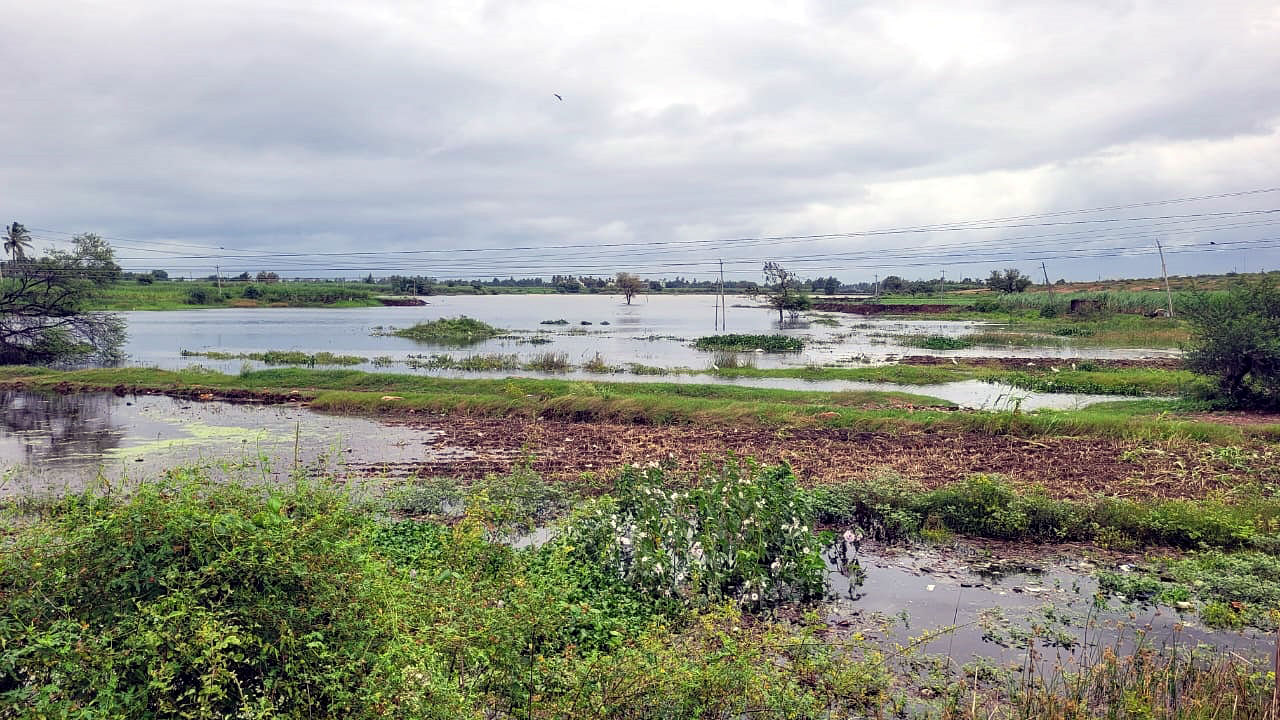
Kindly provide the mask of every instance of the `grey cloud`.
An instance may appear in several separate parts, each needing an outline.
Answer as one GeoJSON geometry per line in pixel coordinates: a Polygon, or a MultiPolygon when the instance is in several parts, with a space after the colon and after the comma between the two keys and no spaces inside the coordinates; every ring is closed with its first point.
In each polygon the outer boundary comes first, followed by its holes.
{"type": "MultiPolygon", "coordinates": [[[[158,4],[129,0],[109,4],[0,0],[0,12],[25,29],[0,49],[0,134],[3,211],[32,226],[97,232],[144,241],[171,239],[243,248],[328,251],[573,243],[581,238],[657,240],[835,232],[1116,204],[1280,184],[1280,87],[1272,82],[1280,63],[1273,47],[1280,23],[1268,2],[1237,2],[1230,12],[1205,4],[991,3],[986,5],[862,3],[589,6],[572,15],[551,4],[488,2],[451,10],[436,4],[373,2],[323,8],[304,2],[158,4]]],[[[777,255],[903,247],[901,238],[777,245],[777,255]]],[[[1070,263],[1066,276],[1138,272],[1140,260],[1070,263]]],[[[705,253],[616,254],[618,265],[641,260],[654,268],[705,253]]],[[[1223,270],[1236,260],[1206,254],[1185,266],[1223,270]]],[[[507,268],[515,274],[536,264],[535,255],[515,255],[507,268]]],[[[834,261],[830,270],[852,278],[871,272],[834,261]]],[[[608,265],[607,252],[579,253],[583,264],[608,265]]],[[[1278,198],[1265,196],[1222,207],[1260,207],[1278,198]]],[[[953,235],[908,240],[915,244],[955,242],[953,235]]],[[[973,233],[967,240],[998,239],[997,233],[973,233]]],[[[1262,238],[1265,228],[1229,235],[1262,238]]]]}

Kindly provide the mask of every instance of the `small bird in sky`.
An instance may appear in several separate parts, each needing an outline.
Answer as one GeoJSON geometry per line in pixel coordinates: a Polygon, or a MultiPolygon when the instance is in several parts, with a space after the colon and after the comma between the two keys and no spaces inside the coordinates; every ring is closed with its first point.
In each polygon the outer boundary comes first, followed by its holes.
{"type": "Polygon", "coordinates": [[[1216,242],[1214,241],[1210,241],[1209,245],[1216,245],[1216,242]]]}
{"type": "Polygon", "coordinates": [[[560,94],[554,93],[553,94],[559,101],[563,102],[563,99],[560,94]]]}

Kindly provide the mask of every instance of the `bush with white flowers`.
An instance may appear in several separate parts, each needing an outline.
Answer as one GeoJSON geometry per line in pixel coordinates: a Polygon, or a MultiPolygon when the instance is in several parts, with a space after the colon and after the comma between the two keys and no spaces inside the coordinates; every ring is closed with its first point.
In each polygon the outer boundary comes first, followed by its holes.
{"type": "Polygon", "coordinates": [[[629,466],[623,471],[614,497],[604,498],[572,520],[560,538],[582,559],[591,558],[653,598],[695,605],[731,598],[756,607],[789,600],[817,597],[823,592],[825,568],[812,527],[813,510],[806,496],[800,491],[788,465],[761,467],[750,461],[731,460],[718,468],[705,468],[688,491],[664,487],[665,471],[654,462],[645,467],[629,466]]]}

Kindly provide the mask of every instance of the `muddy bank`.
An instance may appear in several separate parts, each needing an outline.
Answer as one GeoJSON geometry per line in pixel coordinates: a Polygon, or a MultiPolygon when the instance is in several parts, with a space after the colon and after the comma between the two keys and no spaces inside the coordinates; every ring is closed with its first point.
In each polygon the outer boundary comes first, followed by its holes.
{"type": "MultiPolygon", "coordinates": [[[[979,473],[1003,474],[1020,487],[1041,486],[1054,497],[1082,499],[1100,496],[1197,498],[1241,484],[1243,473],[1215,455],[1210,447],[1191,442],[1163,445],[1158,452],[1146,452],[1136,443],[1098,438],[1022,438],[974,433],[934,432],[871,433],[829,428],[779,429],[719,427],[645,427],[602,423],[588,424],[543,420],[440,417],[410,423],[414,427],[439,433],[433,443],[469,451],[471,457],[429,460],[368,469],[400,476],[448,476],[465,478],[506,472],[527,456],[540,474],[567,482],[580,482],[582,473],[608,473],[626,463],[669,459],[688,472],[729,452],[771,463],[787,461],[805,483],[866,479],[892,472],[926,487],[937,487],[979,473]]],[[[1260,460],[1252,470],[1261,481],[1280,482],[1279,458],[1271,447],[1259,448],[1260,460]]]]}
{"type": "Polygon", "coordinates": [[[948,356],[934,356],[912,355],[902,357],[897,361],[901,364],[929,366],[936,365],[952,365],[958,362],[962,365],[1007,370],[1047,369],[1052,368],[1062,369],[1087,363],[1099,369],[1165,369],[1172,370],[1183,369],[1183,360],[1175,357],[1162,357],[1123,359],[1107,359],[1056,357],[965,357],[954,359],[948,356]]]}

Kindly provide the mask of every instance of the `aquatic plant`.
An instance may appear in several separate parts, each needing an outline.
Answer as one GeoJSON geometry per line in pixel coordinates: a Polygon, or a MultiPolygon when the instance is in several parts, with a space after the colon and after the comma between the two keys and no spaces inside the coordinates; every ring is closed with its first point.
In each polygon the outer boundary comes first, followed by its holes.
{"type": "Polygon", "coordinates": [[[736,352],[722,351],[716,351],[713,356],[709,369],[713,371],[724,370],[747,369],[752,369],[756,368],[756,361],[754,355],[742,354],[736,352]]]}
{"type": "Polygon", "coordinates": [[[934,350],[955,350],[969,348],[973,343],[968,340],[941,335],[905,335],[898,338],[899,344],[910,347],[915,347],[934,350]]]}
{"type": "Polygon", "coordinates": [[[563,353],[549,352],[544,352],[532,356],[523,366],[526,369],[543,372],[565,372],[573,367],[569,362],[567,354],[563,353]]]}
{"type": "Polygon", "coordinates": [[[394,330],[391,334],[422,342],[430,342],[468,344],[482,341],[501,335],[504,331],[481,321],[465,316],[461,316],[454,318],[443,318],[417,324],[411,327],[394,330]]]}
{"type": "Polygon", "coordinates": [[[698,338],[694,343],[694,347],[699,350],[717,350],[751,352],[757,349],[772,353],[779,353],[800,352],[805,345],[801,339],[778,334],[770,335],[748,334],[722,334],[698,338]]]}

